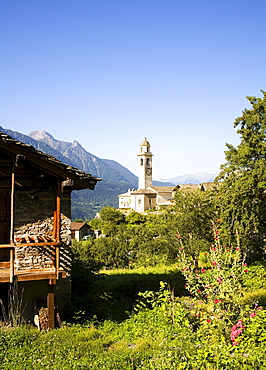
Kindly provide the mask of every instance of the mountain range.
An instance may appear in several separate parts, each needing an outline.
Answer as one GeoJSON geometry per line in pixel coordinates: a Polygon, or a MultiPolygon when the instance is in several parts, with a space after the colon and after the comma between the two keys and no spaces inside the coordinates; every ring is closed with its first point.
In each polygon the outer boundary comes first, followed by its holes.
{"type": "MultiPolygon", "coordinates": [[[[16,140],[26,143],[47,154],[55,157],[61,161],[88,173],[96,177],[102,178],[102,181],[97,184],[94,191],[84,190],[76,191],[72,192],[72,218],[75,219],[79,218],[84,220],[93,218],[98,211],[103,207],[107,206],[118,207],[118,195],[123,193],[138,186],[138,178],[126,168],[114,160],[106,159],[102,159],[90,153],[83,148],[78,141],[73,141],[73,143],[57,140],[48,132],[41,130],[33,131],[27,135],[4,128],[0,126],[0,131],[4,132],[16,140]]],[[[191,175],[187,174],[169,179],[158,181],[153,181],[153,186],[169,186],[179,184],[191,183],[191,184],[209,181],[213,181],[215,174],[208,174],[206,172],[191,175]]]]}
{"type": "Polygon", "coordinates": [[[175,184],[175,185],[180,184],[199,184],[205,182],[213,182],[218,173],[212,173],[210,174],[206,172],[197,172],[199,173],[191,174],[185,174],[171,178],[163,179],[165,180],[160,179],[160,181],[169,182],[175,184]]]}

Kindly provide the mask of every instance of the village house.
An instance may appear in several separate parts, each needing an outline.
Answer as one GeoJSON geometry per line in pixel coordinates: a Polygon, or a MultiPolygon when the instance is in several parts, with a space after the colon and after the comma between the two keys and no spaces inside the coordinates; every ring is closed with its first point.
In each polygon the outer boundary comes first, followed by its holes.
{"type": "Polygon", "coordinates": [[[71,239],[74,240],[72,239],[79,241],[83,240],[84,237],[88,237],[87,236],[92,234],[93,232],[90,228],[88,224],[84,222],[71,222],[71,239]]]}
{"type": "Polygon", "coordinates": [[[71,263],[71,190],[89,189],[93,190],[99,179],[61,162],[55,158],[38,151],[31,146],[15,140],[0,131],[0,299],[7,309],[8,292],[12,286],[17,285],[23,301],[22,306],[25,307],[24,316],[32,322],[41,307],[45,309],[47,313],[48,327],[53,328],[55,324],[54,306],[63,308],[66,297],[70,295],[71,287],[70,275],[71,263]]]}

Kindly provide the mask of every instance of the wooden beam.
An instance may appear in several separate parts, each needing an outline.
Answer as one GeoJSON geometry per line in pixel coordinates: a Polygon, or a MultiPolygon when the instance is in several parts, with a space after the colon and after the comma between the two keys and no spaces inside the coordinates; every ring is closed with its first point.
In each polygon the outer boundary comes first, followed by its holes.
{"type": "Polygon", "coordinates": [[[59,276],[60,256],[60,252],[59,245],[60,241],[61,221],[61,183],[59,179],[58,178],[55,194],[55,201],[54,222],[54,237],[58,245],[56,245],[55,250],[55,263],[56,277],[58,280],[59,276]]]}
{"type": "Polygon", "coordinates": [[[47,294],[47,299],[48,317],[48,329],[52,330],[53,329],[55,328],[55,309],[54,292],[51,292],[47,294]]]}
{"type": "MultiPolygon", "coordinates": [[[[34,242],[26,243],[16,242],[15,245],[16,247],[33,246],[41,247],[42,246],[53,246],[60,245],[60,242],[47,242],[39,243],[41,242],[36,243],[34,242]]],[[[2,246],[3,245],[0,245],[0,249],[2,246]]],[[[9,245],[8,245],[9,247],[11,246],[9,245]]],[[[5,249],[5,246],[4,247],[5,249]]]]}
{"type": "Polygon", "coordinates": [[[13,246],[10,244],[0,244],[0,249],[3,248],[10,248],[13,246]]]}
{"type": "MultiPolygon", "coordinates": [[[[11,179],[11,204],[10,223],[10,244],[13,245],[14,235],[14,202],[15,182],[15,161],[16,159],[14,155],[13,158],[12,174],[11,179]]],[[[13,283],[14,275],[14,259],[15,261],[14,254],[14,248],[11,248],[10,251],[10,283],[13,283]]]]}
{"type": "MultiPolygon", "coordinates": [[[[17,279],[17,281],[34,281],[45,280],[52,281],[56,282],[56,275],[54,270],[50,272],[51,271],[34,271],[29,270],[25,271],[15,271],[15,275],[17,279]]],[[[9,266],[8,265],[2,266],[2,264],[6,264],[8,262],[3,262],[1,263],[0,264],[1,266],[0,283],[9,282],[10,278],[9,270],[9,266]]],[[[59,273],[59,277],[62,278],[66,278],[67,276],[66,272],[60,269],[59,273]]]]}
{"type": "Polygon", "coordinates": [[[58,179],[57,183],[56,194],[56,204],[57,222],[56,237],[56,241],[59,242],[60,242],[60,238],[61,224],[61,183],[59,179],[58,179]]]}

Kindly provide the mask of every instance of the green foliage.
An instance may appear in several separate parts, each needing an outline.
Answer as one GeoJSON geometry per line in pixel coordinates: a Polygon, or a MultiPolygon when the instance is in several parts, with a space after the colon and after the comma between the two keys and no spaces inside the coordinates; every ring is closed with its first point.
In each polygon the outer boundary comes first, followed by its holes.
{"type": "Polygon", "coordinates": [[[225,328],[233,324],[243,313],[243,308],[241,305],[241,297],[243,297],[243,291],[242,276],[249,271],[245,263],[239,246],[235,247],[225,246],[220,243],[218,231],[214,231],[216,236],[215,239],[215,244],[212,245],[209,252],[205,252],[209,268],[199,268],[197,260],[193,260],[186,252],[186,248],[183,247],[181,239],[180,242],[179,265],[186,279],[186,286],[192,296],[202,303],[204,303],[203,307],[204,315],[199,314],[200,318],[214,324],[225,328]]]}
{"type": "Polygon", "coordinates": [[[148,303],[120,324],[108,320],[101,324],[92,323],[82,326],[78,325],[68,326],[46,333],[40,332],[33,328],[23,327],[12,329],[0,329],[0,370],[16,370],[23,369],[36,370],[45,368],[52,369],[74,369],[109,370],[113,368],[121,370],[159,370],[186,369],[190,370],[215,369],[262,369],[266,367],[265,355],[266,335],[266,311],[255,307],[242,321],[241,330],[235,334],[237,340],[233,346],[226,338],[225,333],[214,323],[203,323],[197,328],[192,327],[190,319],[190,312],[181,300],[175,297],[165,284],[161,282],[159,292],[145,291],[142,296],[148,303]],[[146,308],[149,304],[152,308],[146,308]]]}
{"type": "MultiPolygon", "coordinates": [[[[244,295],[242,299],[241,298],[241,303],[250,307],[254,306],[254,304],[258,304],[260,306],[264,306],[262,307],[266,308],[266,288],[261,288],[259,289],[247,292],[244,292],[244,295]]],[[[265,279],[264,282],[265,284],[265,279]]]]}
{"type": "Polygon", "coordinates": [[[266,268],[265,261],[257,261],[248,267],[248,272],[242,276],[241,281],[242,279],[242,283],[246,289],[251,290],[257,290],[265,287],[266,275],[266,268]]]}
{"type": "Polygon", "coordinates": [[[134,224],[135,225],[143,223],[146,221],[146,216],[139,213],[135,211],[131,211],[126,217],[126,222],[130,224],[134,224]]]}
{"type": "Polygon", "coordinates": [[[223,180],[220,189],[220,195],[219,199],[224,237],[227,237],[230,243],[234,241],[236,237],[240,237],[242,245],[248,250],[251,255],[258,254],[260,255],[262,251],[266,234],[266,216],[265,209],[266,195],[265,191],[266,179],[266,168],[265,164],[266,158],[265,136],[266,132],[266,93],[263,92],[263,98],[247,97],[252,107],[250,110],[245,109],[241,117],[237,118],[233,125],[238,128],[237,132],[240,136],[240,143],[237,147],[227,144],[228,149],[226,152],[226,163],[221,166],[221,170],[219,178],[223,180]]]}
{"type": "Polygon", "coordinates": [[[183,244],[186,245],[187,249],[191,255],[195,258],[198,256],[201,251],[209,250],[208,248],[213,239],[212,231],[210,226],[212,222],[217,220],[218,218],[216,203],[217,190],[205,191],[198,190],[194,191],[182,191],[182,190],[175,193],[174,209],[175,213],[175,227],[182,236],[183,244]]]}
{"type": "Polygon", "coordinates": [[[116,225],[121,223],[124,222],[125,218],[124,214],[120,211],[115,209],[116,208],[111,207],[107,206],[109,207],[102,208],[100,212],[100,217],[104,222],[108,222],[112,223],[116,225]]]}
{"type": "Polygon", "coordinates": [[[150,268],[101,270],[100,274],[91,274],[78,268],[73,279],[73,305],[71,314],[75,316],[75,322],[83,322],[94,317],[101,321],[105,319],[111,319],[117,321],[121,321],[127,318],[132,310],[138,296],[138,292],[143,292],[147,290],[156,290],[160,281],[166,281],[174,290],[177,295],[182,295],[186,293],[184,287],[185,282],[182,274],[177,270],[175,266],[160,266],[162,267],[150,268]]]}

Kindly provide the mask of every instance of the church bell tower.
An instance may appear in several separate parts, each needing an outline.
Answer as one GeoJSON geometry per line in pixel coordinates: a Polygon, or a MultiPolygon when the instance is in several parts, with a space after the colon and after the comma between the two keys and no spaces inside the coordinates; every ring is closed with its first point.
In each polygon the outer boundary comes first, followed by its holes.
{"type": "Polygon", "coordinates": [[[138,189],[146,189],[150,186],[152,186],[152,154],[150,151],[150,144],[145,137],[144,141],[141,142],[140,147],[140,152],[138,155],[138,162],[139,160],[138,167],[138,189]]]}

